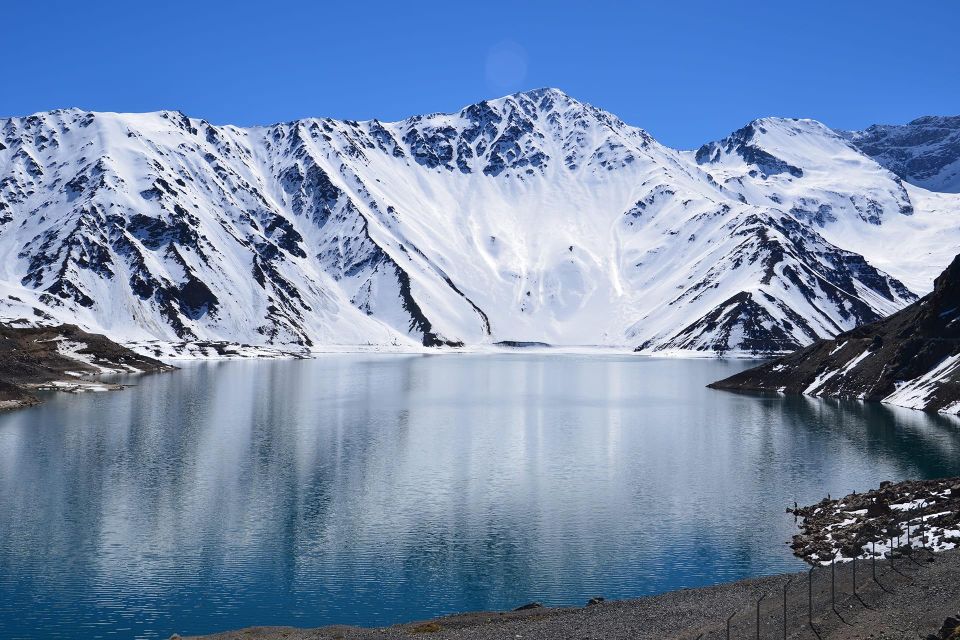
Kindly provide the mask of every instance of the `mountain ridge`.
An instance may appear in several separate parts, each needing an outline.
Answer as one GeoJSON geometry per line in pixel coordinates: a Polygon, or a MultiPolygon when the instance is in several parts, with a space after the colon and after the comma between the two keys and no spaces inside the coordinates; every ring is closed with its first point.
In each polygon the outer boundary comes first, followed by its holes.
{"type": "Polygon", "coordinates": [[[761,119],[698,151],[678,151],[657,143],[647,132],[549,87],[465,106],[455,113],[414,116],[397,122],[308,119],[251,128],[214,125],[172,110],[133,115],[63,109],[0,122],[0,253],[9,261],[0,272],[0,315],[48,322],[69,320],[125,341],[218,340],[311,348],[328,344],[471,345],[508,341],[621,346],[649,352],[778,353],[889,314],[917,298],[945,258],[943,236],[959,240],[960,207],[953,196],[916,189],[859,152],[845,137],[814,121],[761,119]],[[889,246],[901,246],[906,230],[915,241],[912,260],[892,261],[889,246]]]}
{"type": "Polygon", "coordinates": [[[960,115],[952,116],[922,116],[902,125],[873,125],[861,131],[840,132],[856,146],[903,179],[933,191],[960,192],[960,115]]]}

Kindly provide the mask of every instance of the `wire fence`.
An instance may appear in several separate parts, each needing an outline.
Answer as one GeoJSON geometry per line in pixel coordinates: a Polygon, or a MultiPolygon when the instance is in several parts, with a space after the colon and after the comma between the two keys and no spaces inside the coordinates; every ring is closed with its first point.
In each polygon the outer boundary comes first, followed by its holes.
{"type": "Polygon", "coordinates": [[[884,605],[884,593],[895,593],[897,588],[913,582],[912,573],[934,553],[930,524],[922,517],[906,519],[906,529],[886,539],[872,541],[860,555],[811,567],[803,576],[786,576],[780,587],[757,594],[751,605],[730,612],[723,627],[689,634],[689,640],[733,640],[791,638],[820,638],[824,627],[834,628],[838,625],[847,625],[855,633],[855,617],[849,614],[858,606],[872,611],[884,605]]]}

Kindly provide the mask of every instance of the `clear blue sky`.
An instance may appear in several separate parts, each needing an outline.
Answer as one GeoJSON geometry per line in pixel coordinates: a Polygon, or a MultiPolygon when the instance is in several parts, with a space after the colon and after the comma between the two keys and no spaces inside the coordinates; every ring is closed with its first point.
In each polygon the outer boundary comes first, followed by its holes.
{"type": "Polygon", "coordinates": [[[689,148],[719,137],[754,118],[768,115],[812,117],[839,128],[859,128],[875,122],[900,123],[925,114],[960,114],[960,2],[815,1],[774,2],[698,1],[641,2],[563,1],[384,2],[147,2],[6,0],[0,13],[0,115],[18,115],[67,106],[114,111],[176,109],[217,123],[262,124],[308,116],[392,120],[418,113],[455,110],[466,104],[528,88],[554,86],[644,128],[667,145],[689,148]]]}

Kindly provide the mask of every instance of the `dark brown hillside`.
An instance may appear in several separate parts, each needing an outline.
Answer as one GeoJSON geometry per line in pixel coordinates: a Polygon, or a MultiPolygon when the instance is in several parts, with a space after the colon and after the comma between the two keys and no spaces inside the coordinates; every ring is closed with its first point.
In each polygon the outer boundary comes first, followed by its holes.
{"type": "Polygon", "coordinates": [[[0,408],[13,408],[35,404],[37,400],[30,390],[54,382],[77,383],[103,373],[114,372],[149,372],[166,371],[174,368],[157,360],[143,356],[98,334],[90,334],[73,325],[22,328],[0,324],[0,408]],[[62,352],[63,344],[69,344],[77,357],[70,357],[62,352]]]}
{"type": "Polygon", "coordinates": [[[915,303],[884,319],[841,334],[832,340],[821,340],[801,350],[709,385],[717,389],[795,393],[879,401],[931,411],[952,410],[960,401],[960,290],[960,255],[936,280],[933,292],[915,303]]]}

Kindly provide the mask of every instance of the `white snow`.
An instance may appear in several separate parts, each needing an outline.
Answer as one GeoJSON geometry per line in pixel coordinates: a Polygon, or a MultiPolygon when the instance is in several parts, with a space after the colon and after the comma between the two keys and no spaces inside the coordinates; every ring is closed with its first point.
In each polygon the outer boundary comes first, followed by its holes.
{"type": "MultiPolygon", "coordinates": [[[[97,374],[110,373],[137,373],[142,370],[127,364],[122,364],[118,366],[107,366],[100,362],[91,354],[80,352],[88,348],[87,344],[81,341],[71,340],[64,337],[53,338],[56,343],[56,347],[59,354],[93,368],[97,374]]],[[[71,376],[78,377],[86,375],[80,372],[67,371],[66,374],[71,376]]]]}
{"type": "MultiPolygon", "coordinates": [[[[815,380],[803,391],[804,394],[811,395],[817,395],[816,392],[828,381],[838,376],[841,378],[854,369],[858,364],[871,355],[872,351],[866,350],[849,361],[842,367],[838,369],[829,369],[819,374],[815,380]]],[[[830,353],[834,353],[840,349],[836,348],[830,353]]]]}
{"type": "MultiPolygon", "coordinates": [[[[909,408],[923,409],[926,405],[931,394],[936,390],[938,383],[954,373],[960,365],[960,353],[946,358],[935,367],[922,376],[918,378],[898,384],[895,392],[884,398],[883,402],[909,408]]],[[[958,405],[952,405],[942,410],[946,413],[956,412],[950,410],[958,405]]]]}

